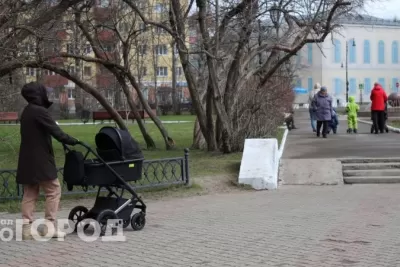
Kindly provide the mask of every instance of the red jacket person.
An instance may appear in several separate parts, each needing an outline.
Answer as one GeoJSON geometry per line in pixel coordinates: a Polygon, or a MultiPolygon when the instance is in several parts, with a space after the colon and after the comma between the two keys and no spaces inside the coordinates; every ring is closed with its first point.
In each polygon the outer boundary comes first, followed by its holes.
{"type": "Polygon", "coordinates": [[[372,89],[370,97],[371,103],[371,113],[373,121],[373,126],[375,134],[378,134],[378,130],[382,133],[384,132],[385,124],[385,106],[388,99],[387,95],[385,91],[380,84],[376,83],[374,85],[373,91],[372,89]]]}

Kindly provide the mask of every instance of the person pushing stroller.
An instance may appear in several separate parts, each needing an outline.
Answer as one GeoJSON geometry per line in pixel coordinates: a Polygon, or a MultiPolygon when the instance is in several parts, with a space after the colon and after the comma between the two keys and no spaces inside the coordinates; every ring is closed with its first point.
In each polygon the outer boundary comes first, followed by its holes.
{"type": "MultiPolygon", "coordinates": [[[[386,101],[385,105],[384,116],[384,127],[387,134],[389,131],[389,129],[387,125],[388,115],[388,106],[386,101]]],[[[371,126],[371,134],[374,133],[375,129],[373,123],[371,126]]],[[[373,117],[371,112],[371,119],[373,122],[373,117]]]]}

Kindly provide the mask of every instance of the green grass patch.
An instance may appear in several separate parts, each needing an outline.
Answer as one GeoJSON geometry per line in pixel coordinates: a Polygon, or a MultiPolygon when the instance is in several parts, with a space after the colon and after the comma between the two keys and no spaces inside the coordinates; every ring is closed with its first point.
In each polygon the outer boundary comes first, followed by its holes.
{"type": "Polygon", "coordinates": [[[398,120],[394,120],[392,121],[388,121],[388,124],[393,127],[398,128],[400,128],[400,121],[398,120]]]}
{"type": "MultiPolygon", "coordinates": [[[[187,123],[168,123],[164,124],[170,135],[175,141],[176,147],[172,150],[166,150],[162,137],[158,130],[154,124],[146,124],[146,128],[155,141],[157,148],[148,150],[136,124],[129,124],[128,127],[133,137],[138,141],[140,145],[146,160],[179,157],[183,157],[185,148],[190,148],[192,144],[194,122],[196,116],[186,115],[182,115],[174,116],[171,115],[159,117],[164,121],[191,121],[187,123]]],[[[208,152],[200,150],[191,150],[189,154],[189,174],[191,179],[196,178],[195,180],[208,176],[217,176],[223,174],[237,174],[239,170],[242,153],[223,154],[218,152],[208,152]]],[[[0,169],[16,169],[17,165],[20,142],[19,125],[15,126],[11,125],[0,125],[0,169]]],[[[64,125],[60,126],[65,132],[95,148],[95,134],[105,125],[99,125],[88,124],[84,125],[64,125]]],[[[64,166],[64,152],[61,144],[53,140],[56,162],[58,167],[64,166]]],[[[280,144],[285,129],[278,128],[276,136],[280,144]]],[[[11,202],[0,204],[0,210],[10,210],[13,204],[6,204],[11,202]]],[[[12,178],[8,180],[9,186],[15,191],[15,180],[12,178]]],[[[0,178],[0,197],[8,194],[2,191],[2,185],[5,181],[0,178]]],[[[68,194],[64,197],[70,197],[75,199],[80,197],[80,195],[69,196],[68,194]]],[[[177,189],[179,191],[191,190],[186,187],[177,189]]],[[[85,151],[80,147],[75,147],[78,150],[85,151]]],[[[269,136],[265,138],[271,138],[275,136],[269,136]]],[[[81,196],[87,197],[87,193],[81,196]]],[[[167,191],[171,192],[171,187],[167,191]]],[[[150,190],[154,193],[154,188],[150,190]]],[[[148,192],[141,190],[145,193],[148,192]]]]}

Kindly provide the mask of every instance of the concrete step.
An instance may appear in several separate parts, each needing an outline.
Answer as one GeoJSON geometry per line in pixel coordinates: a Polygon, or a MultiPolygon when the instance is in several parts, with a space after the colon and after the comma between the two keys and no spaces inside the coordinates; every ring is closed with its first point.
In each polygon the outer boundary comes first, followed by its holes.
{"type": "Polygon", "coordinates": [[[366,163],[400,163],[400,158],[341,158],[343,159],[339,159],[342,163],[343,164],[347,164],[366,163]]]}
{"type": "Polygon", "coordinates": [[[384,176],[386,177],[378,176],[369,176],[363,177],[358,176],[356,177],[344,177],[344,183],[349,184],[383,184],[400,183],[400,176],[384,176]]]}
{"type": "Polygon", "coordinates": [[[373,162],[375,163],[347,163],[342,165],[342,169],[345,170],[368,170],[395,169],[399,168],[400,170],[400,162],[389,162],[377,163],[373,162]]]}
{"type": "Polygon", "coordinates": [[[376,170],[347,170],[343,171],[343,176],[346,177],[352,177],[356,176],[361,177],[374,176],[372,177],[381,176],[381,177],[388,176],[398,176],[400,179],[400,169],[380,169],[376,170]]]}

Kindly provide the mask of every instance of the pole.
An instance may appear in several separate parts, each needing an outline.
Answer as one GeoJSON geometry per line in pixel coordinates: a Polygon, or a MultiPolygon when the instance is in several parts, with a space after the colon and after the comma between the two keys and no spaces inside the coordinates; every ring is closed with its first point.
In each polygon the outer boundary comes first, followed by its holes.
{"type": "MultiPolygon", "coordinates": [[[[258,37],[258,47],[261,47],[262,42],[261,29],[261,20],[258,20],[258,28],[259,32],[258,37]]],[[[262,63],[262,52],[259,52],[259,64],[261,67],[262,63]]]]}
{"type": "Polygon", "coordinates": [[[345,65],[346,69],[346,103],[348,103],[348,98],[349,88],[348,73],[348,42],[346,42],[346,67],[345,65]]]}

